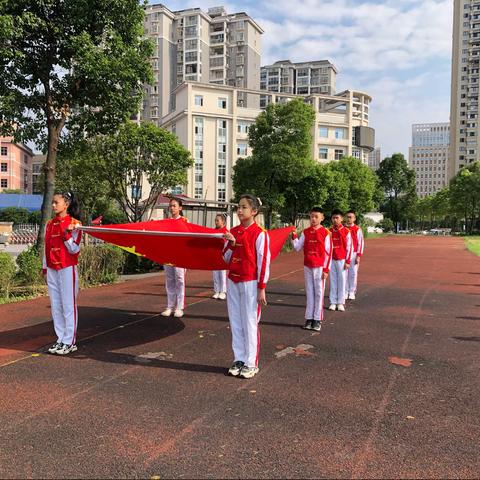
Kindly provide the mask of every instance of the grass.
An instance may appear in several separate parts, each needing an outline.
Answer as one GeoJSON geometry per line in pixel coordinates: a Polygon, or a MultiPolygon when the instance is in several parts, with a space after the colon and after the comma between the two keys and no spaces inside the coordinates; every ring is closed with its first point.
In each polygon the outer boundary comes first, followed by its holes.
{"type": "Polygon", "coordinates": [[[464,237],[467,249],[478,256],[480,256],[480,236],[472,236],[468,237],[464,237]]]}

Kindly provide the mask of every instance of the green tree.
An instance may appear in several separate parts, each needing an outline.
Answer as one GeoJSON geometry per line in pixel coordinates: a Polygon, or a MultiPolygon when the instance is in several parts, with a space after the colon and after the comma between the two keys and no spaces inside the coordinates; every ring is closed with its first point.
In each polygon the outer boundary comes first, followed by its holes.
{"type": "Polygon", "coordinates": [[[29,222],[29,218],[30,214],[28,210],[23,208],[13,207],[8,207],[0,210],[0,221],[13,222],[15,225],[20,224],[25,224],[29,222]]]}
{"type": "Polygon", "coordinates": [[[89,135],[113,130],[138,110],[144,83],[150,81],[152,77],[149,59],[153,51],[151,42],[143,38],[144,9],[138,0],[111,0],[107,1],[89,0],[0,0],[0,134],[14,136],[16,142],[43,139],[47,156],[44,168],[45,187],[42,208],[42,219],[38,245],[43,244],[46,221],[50,218],[55,179],[57,148],[65,127],[70,134],[89,135]]]}
{"type": "Polygon", "coordinates": [[[132,122],[127,122],[120,127],[117,133],[106,136],[99,136],[94,142],[95,155],[98,159],[100,165],[98,171],[99,179],[107,181],[110,191],[110,195],[118,204],[130,221],[135,222],[141,220],[145,213],[151,209],[156,201],[159,194],[175,186],[187,183],[187,169],[193,165],[193,161],[189,152],[178,141],[176,136],[169,132],[150,123],[137,124],[132,122]],[[150,190],[147,195],[143,190],[147,188],[147,182],[150,190]]]}
{"type": "Polygon", "coordinates": [[[415,171],[409,167],[407,162],[402,154],[396,153],[382,161],[377,172],[381,185],[385,192],[385,199],[381,208],[395,224],[395,230],[397,233],[401,221],[414,218],[415,214],[416,198],[417,200],[415,185],[415,171]]]}

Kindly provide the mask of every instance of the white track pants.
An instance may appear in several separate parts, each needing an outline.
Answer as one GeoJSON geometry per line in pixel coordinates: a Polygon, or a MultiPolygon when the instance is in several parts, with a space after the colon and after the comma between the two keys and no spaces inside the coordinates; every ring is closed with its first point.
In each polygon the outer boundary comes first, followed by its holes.
{"type": "Polygon", "coordinates": [[[304,266],[304,271],[306,295],[307,305],[306,303],[305,320],[311,320],[322,321],[323,319],[324,296],[325,284],[325,280],[322,279],[323,271],[323,267],[315,268],[311,268],[304,266]]]}
{"type": "Polygon", "coordinates": [[[232,336],[232,345],[234,356],[234,361],[243,361],[247,367],[258,367],[258,357],[260,342],[260,333],[258,325],[261,315],[261,308],[257,301],[257,281],[240,282],[236,283],[228,279],[227,282],[227,303],[230,325],[232,336]]]}
{"type": "Polygon", "coordinates": [[[346,289],[346,295],[351,294],[355,294],[357,290],[357,286],[358,272],[359,266],[356,261],[357,254],[353,252],[350,266],[348,270],[347,276],[346,289]]]}
{"type": "Polygon", "coordinates": [[[166,265],[164,266],[165,276],[165,284],[167,295],[167,308],[174,309],[179,309],[183,310],[185,307],[185,277],[186,269],[166,265]]]}
{"type": "Polygon", "coordinates": [[[217,293],[225,293],[227,285],[226,284],[226,275],[227,271],[225,270],[220,270],[218,271],[213,271],[213,276],[214,292],[217,293]]]}
{"type": "Polygon", "coordinates": [[[69,345],[75,344],[78,318],[77,305],[77,298],[79,289],[77,267],[73,266],[58,270],[47,268],[47,282],[51,305],[51,311],[54,327],[58,342],[69,345]]]}
{"type": "Polygon", "coordinates": [[[330,290],[329,295],[331,304],[345,304],[345,293],[347,272],[344,268],[345,260],[332,260],[331,264],[330,273],[330,290]]]}

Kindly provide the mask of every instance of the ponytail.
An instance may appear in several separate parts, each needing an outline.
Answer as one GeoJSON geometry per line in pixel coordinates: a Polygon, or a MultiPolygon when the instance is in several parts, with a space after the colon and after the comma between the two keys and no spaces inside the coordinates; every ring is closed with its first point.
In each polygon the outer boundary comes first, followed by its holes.
{"type": "Polygon", "coordinates": [[[80,207],[79,202],[77,198],[74,194],[73,192],[69,191],[68,192],[58,193],[58,195],[61,195],[68,204],[67,211],[68,214],[73,218],[78,219],[80,216],[80,207]]]}

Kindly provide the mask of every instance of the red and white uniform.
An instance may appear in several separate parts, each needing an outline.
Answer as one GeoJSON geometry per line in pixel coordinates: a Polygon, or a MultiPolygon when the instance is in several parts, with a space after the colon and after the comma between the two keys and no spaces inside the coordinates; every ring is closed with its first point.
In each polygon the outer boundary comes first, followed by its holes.
{"type": "Polygon", "coordinates": [[[258,325],[261,315],[261,308],[257,300],[257,289],[264,289],[269,278],[270,262],[270,256],[269,237],[266,231],[254,222],[247,227],[240,225],[231,229],[231,233],[237,240],[233,248],[229,242],[224,250],[224,257],[229,265],[229,271],[227,283],[227,304],[232,336],[232,346],[234,354],[234,361],[243,361],[247,367],[257,367],[260,342],[260,333],[258,325]]]}
{"type": "MultiPolygon", "coordinates": [[[[214,293],[226,293],[227,283],[227,270],[217,270],[213,271],[213,275],[214,293]]],[[[221,227],[223,228],[217,229],[219,233],[227,233],[228,231],[227,227],[221,227]]]]}
{"type": "Polygon", "coordinates": [[[43,257],[43,271],[46,275],[49,295],[51,302],[51,311],[58,343],[69,345],[75,345],[78,319],[77,300],[79,287],[77,266],[82,234],[80,230],[67,231],[67,227],[71,224],[80,224],[80,222],[67,215],[63,217],[57,216],[47,223],[45,238],[45,249],[43,257]]]}
{"type": "Polygon", "coordinates": [[[340,305],[345,304],[345,295],[347,271],[345,268],[345,264],[350,264],[352,253],[352,238],[349,230],[345,226],[342,225],[338,226],[332,226],[330,230],[332,239],[332,260],[330,276],[330,290],[329,294],[331,304],[340,305]]]}
{"type": "MultiPolygon", "coordinates": [[[[165,285],[167,296],[167,308],[184,310],[185,306],[185,277],[186,269],[173,266],[174,265],[164,265],[165,279],[165,285]]],[[[173,219],[188,222],[188,220],[182,216],[170,217],[173,219]]]]}
{"type": "Polygon", "coordinates": [[[323,309],[325,285],[325,281],[322,277],[324,272],[329,273],[332,255],[332,245],[330,232],[324,226],[319,226],[318,228],[310,227],[304,230],[299,239],[295,231],[292,241],[293,248],[297,251],[304,249],[304,272],[307,302],[305,314],[305,319],[310,320],[323,321],[323,309]]]}
{"type": "Polygon", "coordinates": [[[362,256],[364,252],[364,239],[362,229],[357,225],[355,224],[351,226],[346,226],[350,231],[352,239],[352,254],[350,266],[348,270],[347,276],[346,289],[346,295],[355,294],[357,290],[358,273],[359,265],[356,260],[362,256]]]}

